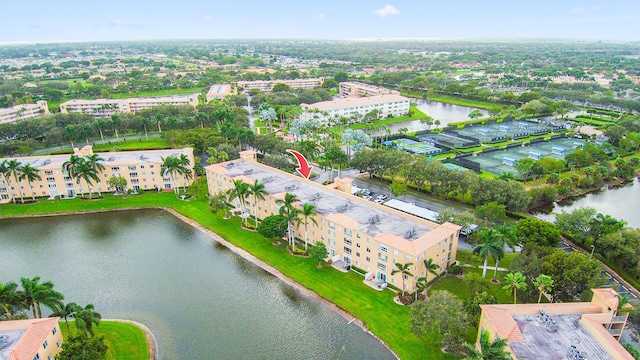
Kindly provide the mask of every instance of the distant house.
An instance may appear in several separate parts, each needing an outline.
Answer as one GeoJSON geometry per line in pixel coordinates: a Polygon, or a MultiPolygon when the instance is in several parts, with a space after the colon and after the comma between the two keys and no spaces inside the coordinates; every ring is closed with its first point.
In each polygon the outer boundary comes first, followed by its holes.
{"type": "Polygon", "coordinates": [[[31,118],[49,114],[48,106],[46,101],[42,100],[43,101],[37,101],[36,104],[22,104],[7,108],[0,109],[0,123],[10,123],[31,118]]]}
{"type": "Polygon", "coordinates": [[[59,325],[59,317],[54,318],[36,319],[5,321],[0,322],[0,359],[5,360],[53,360],[57,354],[61,352],[61,347],[63,340],[59,325]]]}

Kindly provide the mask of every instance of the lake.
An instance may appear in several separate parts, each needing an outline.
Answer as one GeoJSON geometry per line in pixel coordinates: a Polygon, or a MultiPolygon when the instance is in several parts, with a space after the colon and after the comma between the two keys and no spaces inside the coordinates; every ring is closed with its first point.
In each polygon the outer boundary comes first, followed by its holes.
{"type": "Polygon", "coordinates": [[[156,334],[162,359],[379,359],[394,359],[393,355],[378,341],[322,303],[307,296],[217,243],[213,239],[162,210],[144,210],[28,219],[0,220],[0,278],[1,282],[18,281],[20,277],[41,276],[43,280],[51,280],[66,299],[82,305],[92,302],[104,318],[120,318],[138,321],[148,326],[156,334]]]}
{"type": "Polygon", "coordinates": [[[600,213],[607,214],[619,219],[627,221],[629,227],[640,228],[640,212],[637,211],[637,207],[640,202],[640,183],[636,180],[619,187],[612,189],[605,189],[585,195],[576,199],[554,204],[552,209],[550,209],[551,213],[539,213],[535,216],[548,221],[555,221],[555,213],[561,213],[562,210],[571,211],[580,207],[590,207],[594,208],[600,213]]]}

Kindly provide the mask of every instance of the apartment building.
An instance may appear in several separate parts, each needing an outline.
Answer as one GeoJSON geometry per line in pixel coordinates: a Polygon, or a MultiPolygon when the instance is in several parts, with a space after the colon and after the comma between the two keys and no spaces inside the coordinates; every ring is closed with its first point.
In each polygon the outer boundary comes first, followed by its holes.
{"type": "Polygon", "coordinates": [[[247,92],[253,89],[257,89],[263,92],[267,92],[271,91],[276,84],[281,83],[285,84],[293,88],[307,89],[310,88],[320,87],[324,81],[324,78],[319,78],[300,79],[288,80],[267,80],[245,81],[237,81],[237,88],[240,88],[247,92]]]}
{"type": "Polygon", "coordinates": [[[211,86],[206,95],[207,103],[215,99],[222,99],[227,96],[233,94],[237,93],[236,89],[229,84],[215,84],[211,86]]]}
{"type": "Polygon", "coordinates": [[[478,342],[482,331],[488,331],[492,340],[497,337],[508,340],[507,351],[511,354],[513,359],[567,359],[630,360],[634,358],[618,343],[627,320],[630,305],[618,309],[619,300],[616,291],[610,288],[601,289],[592,289],[593,295],[591,302],[528,304],[508,304],[480,305],[482,311],[479,324],[478,342]]]}
{"type": "Polygon", "coordinates": [[[410,99],[396,94],[388,94],[363,97],[348,97],[330,101],[320,102],[312,104],[301,104],[304,113],[300,116],[301,120],[308,120],[316,118],[324,122],[334,119],[338,119],[342,117],[351,118],[355,116],[362,117],[374,110],[378,110],[378,118],[385,118],[390,115],[394,117],[404,116],[408,114],[410,110],[410,99]]]}
{"type": "MultiPolygon", "coordinates": [[[[91,188],[92,193],[122,191],[126,189],[114,189],[107,184],[108,179],[114,176],[123,176],[127,181],[127,188],[134,191],[141,190],[154,190],[161,191],[190,185],[194,179],[183,175],[172,176],[162,174],[163,158],[170,156],[179,157],[184,154],[190,161],[189,169],[193,171],[194,159],[192,147],[182,149],[97,153],[103,160],[99,162],[106,168],[99,173],[100,181],[92,183],[91,188]]],[[[67,171],[63,169],[63,163],[69,160],[70,155],[43,155],[37,156],[0,159],[0,161],[15,159],[23,165],[29,164],[39,170],[40,180],[31,181],[30,187],[26,179],[16,183],[15,179],[12,175],[4,176],[0,175],[0,203],[7,203],[13,200],[19,201],[21,197],[28,198],[32,196],[41,197],[54,197],[71,198],[79,194],[89,192],[89,185],[83,180],[78,183],[78,179],[70,177],[67,171]]],[[[74,149],[74,154],[80,156],[93,155],[92,147],[88,145],[80,149],[74,149]]]]}
{"type": "Polygon", "coordinates": [[[83,113],[90,114],[98,118],[108,118],[117,113],[134,113],[146,109],[162,105],[171,105],[175,106],[182,105],[187,105],[195,107],[198,105],[198,94],[191,94],[187,95],[176,95],[160,97],[138,98],[114,99],[100,99],[90,100],[74,99],[61,104],[60,107],[61,113],[83,113]]]}
{"type": "Polygon", "coordinates": [[[390,90],[379,86],[367,84],[359,82],[343,82],[339,84],[339,92],[342,97],[362,97],[380,95],[393,94],[400,95],[400,91],[390,90]]]}
{"type": "Polygon", "coordinates": [[[21,320],[0,321],[0,359],[13,360],[53,360],[62,350],[63,337],[59,325],[59,317],[50,318],[21,320]]]}
{"type": "Polygon", "coordinates": [[[22,104],[7,108],[0,109],[0,123],[11,123],[16,122],[22,120],[49,114],[48,105],[46,101],[37,101],[36,104],[22,104]]]}
{"type": "MultiPolygon", "coordinates": [[[[294,194],[301,200],[295,205],[300,208],[306,203],[317,206],[316,224],[308,220],[308,236],[311,244],[321,241],[326,244],[332,262],[342,261],[346,264],[360,268],[367,272],[365,279],[390,283],[401,289],[403,281],[401,273],[391,274],[398,264],[412,263],[410,270],[414,277],[405,277],[405,289],[414,292],[416,281],[419,277],[435,278],[424,267],[423,260],[432,258],[440,267],[440,273],[455,261],[460,227],[452,223],[437,224],[363,199],[352,195],[352,179],[339,179],[327,186],[284,172],[257,162],[255,151],[242,151],[240,160],[209,165],[206,170],[209,193],[214,194],[234,188],[234,181],[239,180],[253,185],[256,180],[265,185],[268,194],[263,201],[248,197],[244,216],[254,215],[254,204],[258,218],[278,214],[280,206],[276,203],[288,193],[294,194]]],[[[296,238],[305,239],[305,225],[303,221],[293,229],[296,238]]],[[[241,210],[240,203],[237,198],[232,205],[241,210]]]]}

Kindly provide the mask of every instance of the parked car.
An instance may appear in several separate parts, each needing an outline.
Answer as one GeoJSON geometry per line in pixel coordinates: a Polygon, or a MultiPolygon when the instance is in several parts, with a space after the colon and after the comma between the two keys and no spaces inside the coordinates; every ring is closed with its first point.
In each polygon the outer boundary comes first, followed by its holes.
{"type": "Polygon", "coordinates": [[[378,195],[377,199],[385,200],[389,197],[385,194],[380,194],[382,195],[378,195]]]}
{"type": "Polygon", "coordinates": [[[384,201],[383,199],[377,198],[374,202],[378,204],[382,204],[384,201]]]}
{"type": "Polygon", "coordinates": [[[366,195],[362,197],[363,199],[368,200],[372,200],[372,197],[368,195],[366,195]]]}

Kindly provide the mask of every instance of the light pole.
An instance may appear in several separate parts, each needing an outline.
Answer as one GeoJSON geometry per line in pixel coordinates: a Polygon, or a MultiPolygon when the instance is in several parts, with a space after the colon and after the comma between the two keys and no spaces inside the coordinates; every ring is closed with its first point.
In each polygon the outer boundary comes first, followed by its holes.
{"type": "Polygon", "coordinates": [[[590,245],[592,249],[590,255],[589,260],[591,260],[592,259],[595,248],[596,247],[592,244],[593,245],[590,245]]]}

